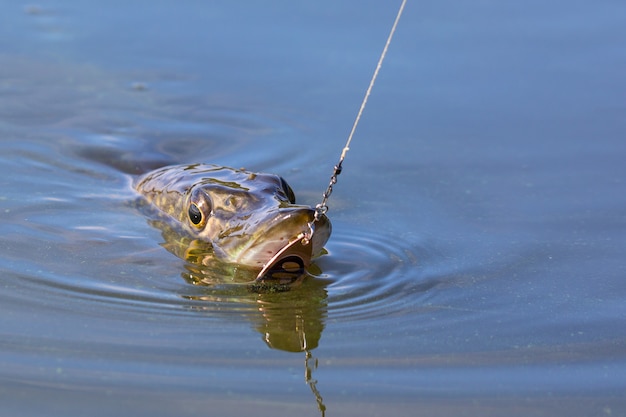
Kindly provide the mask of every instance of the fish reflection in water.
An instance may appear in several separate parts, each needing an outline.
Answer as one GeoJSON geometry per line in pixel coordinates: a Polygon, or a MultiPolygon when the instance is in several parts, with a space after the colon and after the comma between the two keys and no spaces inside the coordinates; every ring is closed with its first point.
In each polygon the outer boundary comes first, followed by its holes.
{"type": "MultiPolygon", "coordinates": [[[[182,297],[194,302],[191,308],[200,311],[211,309],[203,303],[218,303],[232,302],[252,307],[244,310],[251,313],[245,315],[254,329],[260,334],[262,339],[269,348],[289,352],[304,352],[304,378],[314,397],[320,414],[324,417],[326,408],[313,375],[318,365],[317,359],[312,355],[312,351],[318,347],[325,325],[328,305],[327,282],[321,279],[310,279],[302,280],[299,286],[292,291],[271,290],[276,286],[269,286],[267,291],[250,290],[247,286],[226,284],[223,275],[221,282],[213,285],[206,285],[207,280],[214,279],[215,270],[209,272],[203,264],[188,262],[182,276],[188,283],[193,284],[193,294],[186,294],[182,297]]],[[[221,273],[246,274],[241,270],[223,268],[221,273]]],[[[174,247],[181,247],[178,243],[174,247]]]]}
{"type": "Polygon", "coordinates": [[[182,258],[196,264],[201,264],[215,270],[217,277],[224,267],[258,272],[258,284],[274,283],[290,284],[298,278],[310,264],[312,258],[320,255],[331,232],[330,220],[324,215],[315,221],[315,211],[311,207],[295,204],[295,195],[284,179],[276,175],[259,173],[206,164],[168,166],[155,170],[139,178],[135,183],[135,189],[156,208],[158,213],[153,224],[163,231],[168,250],[182,258]],[[171,239],[171,234],[187,236],[182,238],[171,239]],[[271,267],[270,274],[263,273],[271,267]]]}
{"type": "MultiPolygon", "coordinates": [[[[318,360],[311,352],[318,347],[325,325],[327,314],[327,282],[320,279],[304,280],[296,290],[285,292],[255,292],[246,290],[241,286],[206,286],[194,287],[196,292],[182,296],[191,301],[223,303],[231,301],[252,306],[250,314],[245,314],[252,326],[260,335],[269,348],[289,352],[304,353],[304,380],[309,387],[317,404],[318,411],[324,417],[326,409],[322,396],[317,387],[317,381],[313,375],[318,365],[318,360]]],[[[189,263],[183,276],[191,284],[198,284],[198,270],[189,263]]],[[[195,302],[191,308],[202,311],[207,307],[195,302]]]]}

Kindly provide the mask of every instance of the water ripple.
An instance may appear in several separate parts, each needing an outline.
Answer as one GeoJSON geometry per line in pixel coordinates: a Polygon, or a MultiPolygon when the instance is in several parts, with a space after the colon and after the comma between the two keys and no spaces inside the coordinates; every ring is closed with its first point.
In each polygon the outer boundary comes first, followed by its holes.
{"type": "MultiPolygon", "coordinates": [[[[428,291],[440,283],[438,276],[429,273],[437,255],[429,246],[409,243],[395,237],[367,231],[359,231],[339,224],[327,247],[328,253],[315,262],[316,267],[303,283],[287,292],[274,294],[258,294],[226,274],[208,285],[189,279],[189,274],[198,273],[198,266],[183,262],[159,247],[146,250],[144,246],[149,243],[149,237],[133,235],[133,230],[124,230],[127,238],[115,243],[107,242],[106,234],[111,231],[83,230],[79,232],[91,234],[88,238],[74,232],[67,238],[76,241],[71,244],[59,243],[56,248],[61,252],[82,251],[85,257],[100,255],[100,259],[87,267],[79,266],[58,265],[51,259],[47,260],[48,270],[20,274],[20,285],[25,286],[33,293],[46,294],[46,298],[62,309],[70,299],[70,304],[83,302],[92,305],[100,305],[110,314],[122,312],[144,312],[167,314],[200,311],[204,313],[254,312],[261,308],[272,309],[274,313],[292,311],[295,305],[314,312],[319,318],[329,316],[334,320],[351,321],[410,314],[417,304],[418,297],[427,297],[428,291]],[[126,250],[128,254],[119,259],[120,250],[126,250]],[[90,276],[89,270],[98,271],[97,276],[90,276]]],[[[217,271],[200,271],[208,275],[217,271]]],[[[58,236],[64,235],[59,229],[58,236]]]]}
{"type": "Polygon", "coordinates": [[[330,313],[334,319],[349,321],[402,314],[415,302],[415,298],[437,284],[437,280],[430,280],[419,271],[432,255],[425,247],[416,247],[395,237],[348,229],[329,242],[329,257],[320,261],[320,266],[331,281],[328,286],[330,313]]]}

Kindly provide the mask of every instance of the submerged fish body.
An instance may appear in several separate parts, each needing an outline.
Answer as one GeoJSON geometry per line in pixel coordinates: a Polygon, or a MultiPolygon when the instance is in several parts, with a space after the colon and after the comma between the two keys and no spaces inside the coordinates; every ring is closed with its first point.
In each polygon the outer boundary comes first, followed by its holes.
{"type": "Polygon", "coordinates": [[[295,205],[295,195],[284,179],[272,174],[257,173],[209,164],[167,166],[153,171],[137,179],[134,188],[162,213],[182,227],[191,237],[210,243],[215,257],[222,262],[233,263],[261,269],[276,261],[277,253],[286,252],[288,246],[306,245],[308,256],[301,256],[304,266],[308,265],[310,258],[320,254],[331,233],[331,224],[325,215],[314,222],[315,211],[309,206],[295,205]]]}

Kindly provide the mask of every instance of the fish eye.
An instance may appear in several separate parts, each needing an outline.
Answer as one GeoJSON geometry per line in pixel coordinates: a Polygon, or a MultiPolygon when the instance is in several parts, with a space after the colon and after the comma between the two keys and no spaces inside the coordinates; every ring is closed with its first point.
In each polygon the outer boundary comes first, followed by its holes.
{"type": "Polygon", "coordinates": [[[191,203],[188,210],[188,215],[190,220],[194,225],[199,226],[203,221],[203,215],[199,207],[195,203],[191,203]]]}
{"type": "Polygon", "coordinates": [[[295,194],[292,189],[287,183],[284,178],[280,177],[281,186],[288,200],[291,204],[294,204],[296,200],[295,194]]]}
{"type": "Polygon", "coordinates": [[[206,195],[200,190],[196,190],[190,197],[188,201],[187,215],[192,226],[199,229],[203,228],[206,224],[211,213],[211,204],[206,195]]]}

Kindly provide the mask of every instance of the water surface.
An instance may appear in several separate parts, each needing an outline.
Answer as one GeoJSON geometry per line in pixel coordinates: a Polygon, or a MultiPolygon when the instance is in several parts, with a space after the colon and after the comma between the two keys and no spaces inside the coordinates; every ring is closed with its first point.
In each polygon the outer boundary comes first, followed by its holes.
{"type": "Polygon", "coordinates": [[[166,163],[209,162],[285,176],[302,203],[316,205],[339,154],[397,8],[384,2],[253,3],[85,2],[62,0],[26,6],[5,5],[0,20],[0,214],[0,311],[0,410],[11,415],[273,415],[373,416],[378,415],[488,415],[551,416],[626,415],[625,248],[626,202],[625,41],[625,8],[620,2],[526,2],[523,6],[502,3],[410,2],[330,201],[333,234],[313,276],[289,293],[262,294],[221,286],[194,285],[195,268],[165,250],[161,234],[136,207],[131,183],[135,174],[166,163]]]}

